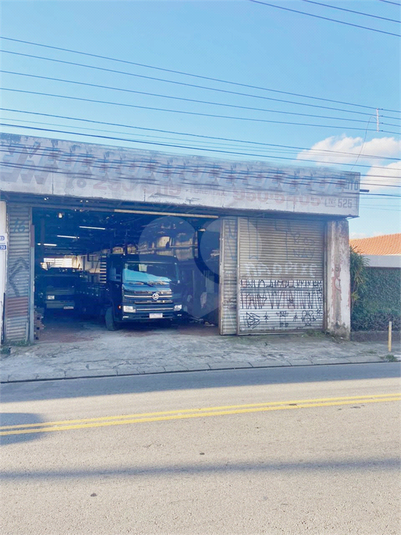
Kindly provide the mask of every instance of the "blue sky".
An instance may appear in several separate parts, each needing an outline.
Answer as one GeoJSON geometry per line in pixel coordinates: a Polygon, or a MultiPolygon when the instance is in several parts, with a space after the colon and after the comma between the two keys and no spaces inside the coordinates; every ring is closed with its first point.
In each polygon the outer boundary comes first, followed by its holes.
{"type": "Polygon", "coordinates": [[[265,160],[282,165],[322,165],[361,172],[363,188],[371,191],[361,196],[360,218],[350,221],[351,237],[362,237],[401,231],[400,104],[400,38],[387,33],[401,34],[400,9],[392,3],[377,0],[343,1],[320,1],[325,4],[373,15],[369,17],[300,0],[267,2],[286,10],[245,0],[219,1],[36,1],[2,0],[0,36],[104,56],[138,64],[123,63],[1,39],[1,70],[79,82],[74,84],[1,72],[1,86],[15,91],[2,90],[0,107],[32,113],[1,110],[2,123],[18,127],[3,126],[2,130],[8,132],[208,156],[216,158],[265,160]],[[24,93],[28,91],[111,102],[107,104],[24,93]],[[288,8],[369,28],[364,29],[292,12],[288,8]],[[89,65],[97,69],[19,55],[24,54],[89,65]],[[79,136],[79,132],[121,138],[126,141],[79,136]],[[69,133],[41,131],[35,128],[61,130],[69,133]],[[119,126],[103,125],[91,121],[114,123],[119,126]],[[379,107],[379,133],[375,109],[379,107]],[[119,89],[99,88],[92,85],[101,85],[119,89]],[[220,115],[214,117],[195,114],[220,115]]]}

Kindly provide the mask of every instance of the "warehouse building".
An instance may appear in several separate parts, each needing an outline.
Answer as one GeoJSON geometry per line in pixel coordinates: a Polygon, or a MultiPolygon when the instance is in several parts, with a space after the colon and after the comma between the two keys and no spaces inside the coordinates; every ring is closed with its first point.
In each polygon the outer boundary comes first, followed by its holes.
{"type": "Polygon", "coordinates": [[[0,161],[0,310],[2,342],[33,341],[35,336],[35,310],[42,307],[78,308],[77,299],[62,300],[62,290],[49,301],[40,283],[42,273],[57,275],[66,295],[79,285],[68,276],[103,284],[105,260],[112,255],[156,255],[161,258],[173,257],[178,265],[183,314],[217,324],[221,335],[321,331],[348,338],[350,330],[349,250],[348,217],[358,217],[360,174],[324,168],[282,167],[257,161],[223,161],[201,157],[176,155],[60,140],[3,134],[1,138],[0,161]]]}

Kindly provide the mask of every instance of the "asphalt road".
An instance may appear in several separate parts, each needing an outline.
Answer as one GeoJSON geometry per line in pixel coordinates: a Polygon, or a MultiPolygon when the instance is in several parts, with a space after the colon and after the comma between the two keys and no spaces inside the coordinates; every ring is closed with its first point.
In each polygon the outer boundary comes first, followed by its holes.
{"type": "Polygon", "coordinates": [[[8,535],[121,534],[328,534],[397,535],[401,532],[400,467],[400,363],[311,367],[255,369],[6,384],[1,389],[2,414],[1,430],[1,532],[8,535]]]}

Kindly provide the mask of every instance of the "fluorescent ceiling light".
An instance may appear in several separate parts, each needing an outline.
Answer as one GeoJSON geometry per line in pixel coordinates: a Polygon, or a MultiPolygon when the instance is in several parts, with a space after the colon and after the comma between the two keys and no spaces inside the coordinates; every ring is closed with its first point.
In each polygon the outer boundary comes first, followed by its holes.
{"type": "Polygon", "coordinates": [[[100,227],[84,226],[79,226],[79,228],[86,229],[102,230],[106,230],[106,228],[100,227]]]}
{"type": "Polygon", "coordinates": [[[43,243],[37,243],[37,245],[41,245],[49,247],[56,247],[57,245],[58,244],[45,243],[41,244],[43,243]]]}
{"type": "Polygon", "coordinates": [[[57,235],[57,237],[62,238],[75,239],[79,239],[79,237],[77,236],[60,235],[57,235]]]}
{"type": "Polygon", "coordinates": [[[179,213],[169,212],[164,212],[146,211],[140,210],[118,209],[114,209],[114,212],[119,213],[132,213],[139,214],[154,215],[171,216],[175,216],[193,218],[202,218],[213,219],[217,219],[221,216],[213,215],[207,215],[194,213],[192,214],[179,213]]]}

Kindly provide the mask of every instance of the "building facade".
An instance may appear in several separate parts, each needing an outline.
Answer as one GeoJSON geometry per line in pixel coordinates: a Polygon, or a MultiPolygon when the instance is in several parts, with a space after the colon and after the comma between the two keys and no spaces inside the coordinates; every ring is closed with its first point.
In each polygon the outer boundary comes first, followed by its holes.
{"type": "Polygon", "coordinates": [[[215,309],[221,335],[285,332],[321,331],[348,338],[350,333],[349,251],[348,218],[359,216],[359,174],[323,168],[283,167],[252,161],[228,162],[194,156],[183,156],[35,137],[3,135],[1,139],[0,166],[0,285],[2,341],[33,340],[35,299],[35,269],[48,258],[69,258],[84,269],[95,269],[96,257],[117,251],[149,251],[177,256],[193,285],[188,291],[192,300],[197,293],[197,274],[203,274],[202,291],[196,299],[204,313],[215,309]]]}

